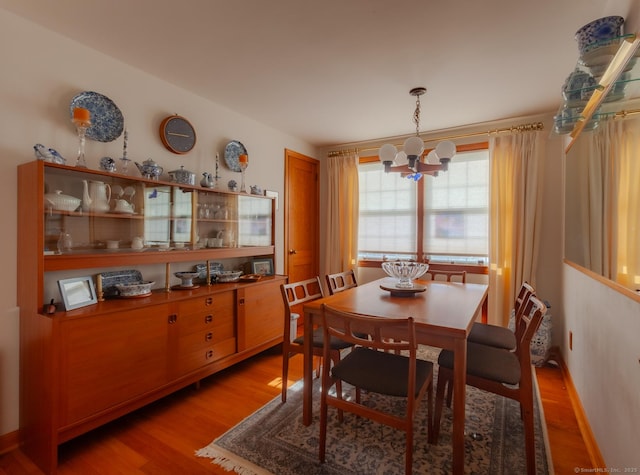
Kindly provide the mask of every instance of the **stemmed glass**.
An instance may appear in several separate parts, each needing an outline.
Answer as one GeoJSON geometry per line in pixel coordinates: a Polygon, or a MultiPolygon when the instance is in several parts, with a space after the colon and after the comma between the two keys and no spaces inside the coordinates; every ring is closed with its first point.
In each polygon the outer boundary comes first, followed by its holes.
{"type": "Polygon", "coordinates": [[[79,143],[76,167],[80,167],[87,168],[85,157],[85,152],[86,130],[91,126],[90,113],[88,109],[78,107],[74,109],[72,122],[74,123],[78,135],[79,143]]]}

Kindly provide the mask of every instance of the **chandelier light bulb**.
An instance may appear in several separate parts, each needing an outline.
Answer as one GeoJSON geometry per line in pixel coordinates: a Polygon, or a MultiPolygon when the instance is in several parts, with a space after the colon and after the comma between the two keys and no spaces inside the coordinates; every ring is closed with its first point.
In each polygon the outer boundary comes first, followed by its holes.
{"type": "Polygon", "coordinates": [[[404,151],[408,157],[414,156],[415,157],[419,157],[424,150],[424,142],[418,136],[413,136],[405,140],[403,147],[404,151]]]}
{"type": "Polygon", "coordinates": [[[386,144],[379,148],[379,157],[380,161],[384,163],[388,162],[392,163],[395,159],[397,154],[397,150],[395,146],[391,144],[386,144]]]}
{"type": "Polygon", "coordinates": [[[438,143],[435,149],[435,153],[440,160],[450,160],[456,153],[456,147],[454,143],[450,141],[443,141],[438,143]]]}
{"type": "Polygon", "coordinates": [[[434,149],[429,152],[425,158],[425,162],[429,164],[439,164],[439,160],[437,155],[434,149]]]}
{"type": "Polygon", "coordinates": [[[395,161],[396,165],[406,165],[408,162],[407,156],[405,152],[403,151],[399,151],[396,156],[395,161]]]}

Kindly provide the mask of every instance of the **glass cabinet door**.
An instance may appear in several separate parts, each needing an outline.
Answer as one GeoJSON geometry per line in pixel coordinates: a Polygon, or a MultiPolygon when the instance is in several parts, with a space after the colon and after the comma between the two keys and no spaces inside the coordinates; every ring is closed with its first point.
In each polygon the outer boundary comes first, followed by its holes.
{"type": "Polygon", "coordinates": [[[272,244],[272,199],[266,199],[240,195],[238,198],[238,225],[239,231],[238,246],[267,246],[272,244]]]}

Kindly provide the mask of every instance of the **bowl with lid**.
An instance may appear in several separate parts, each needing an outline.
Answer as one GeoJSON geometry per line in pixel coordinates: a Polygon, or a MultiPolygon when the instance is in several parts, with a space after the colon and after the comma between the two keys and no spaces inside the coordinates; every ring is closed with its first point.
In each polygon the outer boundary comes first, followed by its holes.
{"type": "Polygon", "coordinates": [[[54,210],[71,212],[76,210],[81,204],[81,199],[68,195],[63,194],[61,190],[56,190],[52,193],[48,193],[44,195],[45,207],[50,208],[54,210]]]}

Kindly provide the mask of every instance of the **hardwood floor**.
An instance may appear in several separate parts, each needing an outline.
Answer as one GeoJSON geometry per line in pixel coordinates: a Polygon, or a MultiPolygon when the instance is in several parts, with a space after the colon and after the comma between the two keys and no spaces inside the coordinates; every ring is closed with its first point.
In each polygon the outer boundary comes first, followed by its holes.
{"type": "MultiPolygon", "coordinates": [[[[146,407],[62,445],[59,450],[59,475],[76,474],[152,474],[156,475],[193,474],[229,474],[206,459],[194,457],[194,451],[204,446],[275,397],[280,395],[281,356],[278,348],[274,348],[236,366],[203,380],[198,388],[192,385],[146,407]]],[[[574,467],[592,467],[587,448],[581,436],[561,370],[556,367],[545,367],[537,371],[543,406],[546,417],[555,474],[574,473],[574,467]]],[[[35,465],[17,449],[0,457],[0,475],[23,475],[40,473],[35,465]]],[[[302,377],[302,356],[292,357],[289,372],[290,384],[302,377]]]]}

